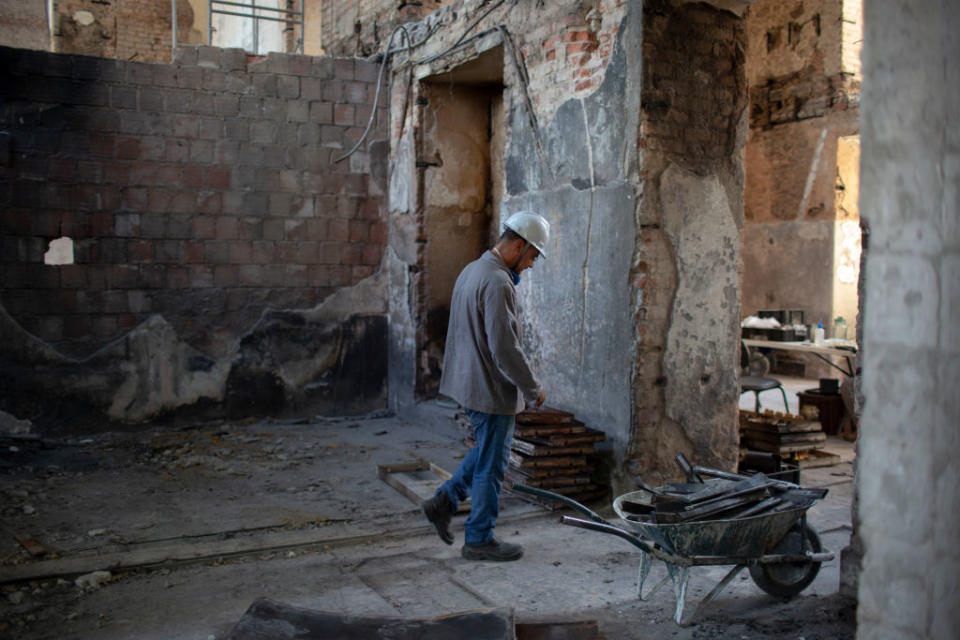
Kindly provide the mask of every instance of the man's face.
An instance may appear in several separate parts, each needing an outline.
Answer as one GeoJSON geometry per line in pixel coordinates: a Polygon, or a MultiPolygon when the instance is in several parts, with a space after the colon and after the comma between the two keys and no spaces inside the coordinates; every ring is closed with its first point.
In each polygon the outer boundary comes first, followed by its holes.
{"type": "MultiPolygon", "coordinates": [[[[516,269],[518,274],[533,266],[535,262],[540,256],[540,252],[531,243],[516,269]]],[[[522,252],[525,242],[522,240],[517,240],[520,244],[520,249],[522,252]]]]}

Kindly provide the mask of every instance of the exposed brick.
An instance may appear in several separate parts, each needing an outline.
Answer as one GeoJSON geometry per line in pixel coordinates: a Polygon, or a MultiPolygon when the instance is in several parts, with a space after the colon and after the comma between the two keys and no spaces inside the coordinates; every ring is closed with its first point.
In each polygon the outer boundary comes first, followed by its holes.
{"type": "Polygon", "coordinates": [[[351,220],[349,223],[349,241],[353,243],[360,243],[367,242],[369,235],[369,223],[358,220],[351,220]]]}
{"type": "Polygon", "coordinates": [[[189,264],[188,268],[189,286],[192,288],[210,288],[214,286],[214,269],[212,266],[200,264],[189,264]]]}
{"type": "Polygon", "coordinates": [[[363,244],[362,263],[366,265],[378,265],[381,261],[383,249],[380,245],[374,244],[363,244]]]}
{"type": "Polygon", "coordinates": [[[211,140],[191,140],[189,147],[189,158],[191,162],[206,163],[210,163],[214,162],[215,143],[211,140]]]}
{"type": "Polygon", "coordinates": [[[190,287],[190,272],[188,268],[177,265],[168,265],[166,273],[166,287],[170,289],[184,289],[190,287]]]}
{"type": "Polygon", "coordinates": [[[198,130],[198,119],[192,116],[177,116],[172,119],[171,123],[172,127],[171,132],[172,136],[187,138],[196,138],[198,130]]]}
{"type": "MultiPolygon", "coordinates": [[[[180,181],[182,185],[192,189],[197,189],[202,187],[204,183],[204,168],[201,166],[194,166],[188,165],[183,167],[182,177],[180,181]]],[[[176,182],[175,184],[169,186],[177,186],[176,182]]]]}
{"type": "Polygon", "coordinates": [[[334,111],[332,102],[315,102],[310,102],[310,114],[309,116],[311,121],[320,124],[333,124],[333,113],[334,111]]]}
{"type": "Polygon", "coordinates": [[[133,239],[128,242],[127,247],[128,256],[131,262],[138,263],[152,262],[153,256],[153,243],[146,240],[133,239]]]}
{"type": "Polygon", "coordinates": [[[214,286],[223,287],[229,287],[236,286],[238,282],[238,266],[222,264],[223,265],[215,265],[213,271],[213,280],[214,286]]]}
{"type": "Polygon", "coordinates": [[[193,241],[183,243],[182,252],[183,250],[183,261],[186,263],[202,263],[204,260],[204,243],[193,241]]]}
{"type": "Polygon", "coordinates": [[[344,265],[351,266],[363,264],[363,258],[362,245],[349,243],[347,243],[340,246],[340,263],[344,265]]]}
{"type": "Polygon", "coordinates": [[[347,80],[351,80],[355,78],[355,71],[354,60],[351,58],[338,58],[333,61],[333,72],[335,77],[347,80]]]}
{"type": "Polygon", "coordinates": [[[209,167],[206,172],[206,187],[213,189],[220,189],[225,190],[230,188],[231,182],[231,172],[229,168],[225,167],[209,167]]]}
{"type": "Polygon", "coordinates": [[[190,145],[188,140],[180,139],[174,139],[172,140],[165,140],[165,147],[163,157],[164,160],[172,162],[188,162],[190,155],[190,145]]]}
{"type": "Polygon", "coordinates": [[[255,93],[258,97],[277,97],[277,76],[272,74],[264,74],[258,73],[251,75],[252,81],[252,86],[255,93]]]}
{"type": "Polygon", "coordinates": [[[344,95],[343,82],[331,80],[324,83],[322,91],[322,98],[324,101],[336,103],[342,101],[344,95]]]}
{"type": "Polygon", "coordinates": [[[276,141],[277,130],[277,126],[275,122],[265,120],[252,122],[250,126],[250,137],[251,141],[260,144],[271,144],[276,141]]]}
{"type": "Polygon", "coordinates": [[[222,120],[210,118],[203,118],[199,120],[198,129],[198,134],[199,138],[216,140],[223,136],[224,124],[222,120]]]}

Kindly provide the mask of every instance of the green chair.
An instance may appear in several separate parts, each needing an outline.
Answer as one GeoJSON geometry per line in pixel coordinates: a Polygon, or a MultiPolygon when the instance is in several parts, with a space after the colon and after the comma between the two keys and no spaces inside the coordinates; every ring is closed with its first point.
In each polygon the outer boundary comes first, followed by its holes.
{"type": "Polygon", "coordinates": [[[757,375],[749,375],[751,372],[751,360],[750,353],[745,344],[741,340],[741,375],[739,379],[741,391],[741,395],[748,392],[753,392],[755,396],[755,410],[758,414],[761,409],[759,394],[765,391],[778,389],[782,394],[784,403],[785,411],[789,413],[789,405],[785,391],[780,381],[774,378],[757,375]]]}

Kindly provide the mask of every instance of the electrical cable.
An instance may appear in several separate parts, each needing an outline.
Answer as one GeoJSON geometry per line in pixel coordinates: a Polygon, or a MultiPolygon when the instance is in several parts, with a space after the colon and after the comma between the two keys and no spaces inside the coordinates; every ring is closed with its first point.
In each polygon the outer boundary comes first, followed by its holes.
{"type": "MultiPolygon", "coordinates": [[[[337,163],[349,157],[358,150],[365,140],[373,124],[376,114],[382,82],[383,73],[391,55],[405,51],[409,52],[424,45],[439,29],[439,25],[432,27],[428,27],[429,31],[420,42],[413,44],[405,25],[397,25],[392,31],[385,51],[382,55],[380,67],[378,74],[374,100],[365,130],[354,146],[347,152],[333,161],[337,163]],[[392,49],[393,40],[398,31],[402,31],[407,44],[403,47],[392,49]]],[[[419,60],[409,60],[405,63],[412,66],[431,62],[447,54],[467,42],[472,42],[474,37],[464,43],[464,38],[475,28],[477,24],[493,11],[504,4],[505,0],[498,0],[467,27],[454,44],[443,51],[427,58],[419,60]]],[[[477,36],[485,35],[488,31],[477,36]]],[[[501,24],[498,28],[504,28],[501,24]]]]}
{"type": "MultiPolygon", "coordinates": [[[[385,54],[382,58],[378,75],[374,99],[371,108],[371,112],[365,130],[356,143],[348,152],[338,158],[334,159],[335,164],[347,158],[357,151],[363,143],[369,133],[375,118],[382,82],[383,73],[388,62],[389,56],[385,54]]],[[[404,25],[397,25],[392,31],[387,44],[387,51],[390,51],[393,40],[395,36],[398,32],[402,32],[408,44],[408,50],[410,45],[410,41],[409,34],[404,25]]]]}

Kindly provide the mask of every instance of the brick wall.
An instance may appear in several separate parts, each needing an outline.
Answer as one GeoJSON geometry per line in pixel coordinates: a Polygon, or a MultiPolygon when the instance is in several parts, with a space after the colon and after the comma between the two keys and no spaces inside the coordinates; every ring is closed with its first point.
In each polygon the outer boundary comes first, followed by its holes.
{"type": "MultiPolygon", "coordinates": [[[[383,253],[386,231],[381,215],[382,198],[370,182],[368,154],[363,150],[341,164],[331,161],[359,139],[371,110],[377,67],[362,61],[282,55],[250,62],[242,51],[200,47],[179,50],[175,64],[151,64],[0,48],[0,81],[6,92],[0,115],[0,129],[8,132],[7,153],[2,166],[0,250],[0,303],[21,326],[64,353],[84,357],[154,314],[162,314],[188,342],[214,354],[268,308],[308,308],[341,287],[349,286],[374,273],[383,253]],[[49,242],[64,235],[75,240],[75,265],[52,266],[43,263],[49,242]]],[[[382,107],[377,122],[387,120],[382,107]]]]}
{"type": "MultiPolygon", "coordinates": [[[[644,27],[644,57],[646,68],[641,101],[644,116],[642,145],[647,151],[648,157],[661,156],[695,171],[729,159],[736,141],[736,129],[743,106],[745,31],[743,21],[731,14],[720,12],[706,5],[692,5],[667,13],[648,12],[644,27]]],[[[658,171],[658,163],[650,163],[650,171],[658,171]]]]}
{"type": "Polygon", "coordinates": [[[794,308],[806,310],[808,323],[822,317],[826,321],[837,315],[834,291],[834,222],[837,216],[836,198],[838,138],[858,134],[860,1],[854,0],[823,0],[813,2],[762,0],[752,5],[747,13],[749,46],[747,63],[750,101],[750,125],[745,154],[746,159],[743,301],[743,316],[765,308],[794,308]],[[797,264],[803,264],[803,277],[798,277],[797,264]]]}
{"type": "Polygon", "coordinates": [[[401,0],[322,0],[321,21],[322,45],[327,55],[345,55],[366,57],[384,50],[393,28],[398,25],[421,19],[437,9],[452,4],[455,0],[424,0],[420,2],[405,2],[401,0]]]}

